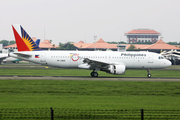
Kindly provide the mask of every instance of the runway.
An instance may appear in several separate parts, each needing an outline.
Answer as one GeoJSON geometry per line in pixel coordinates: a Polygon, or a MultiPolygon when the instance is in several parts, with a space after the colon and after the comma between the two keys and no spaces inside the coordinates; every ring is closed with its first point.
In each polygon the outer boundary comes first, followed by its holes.
{"type": "Polygon", "coordinates": [[[137,77],[95,77],[97,78],[92,77],[88,77],[72,76],[0,76],[0,80],[85,80],[100,81],[163,81],[176,82],[180,82],[180,78],[155,78],[151,77],[153,78],[137,77]]]}
{"type": "MultiPolygon", "coordinates": [[[[0,76],[0,80],[85,80],[102,81],[175,81],[180,82],[180,78],[166,78],[160,77],[162,78],[154,77],[150,78],[144,77],[100,77],[93,77],[87,76],[89,77],[81,76],[0,76]]],[[[19,68],[22,69],[45,69],[46,66],[42,66],[35,64],[9,64],[5,65],[0,65],[0,69],[10,69],[8,68],[15,69],[19,68]]],[[[180,70],[180,67],[178,66],[172,66],[171,68],[163,69],[161,70],[180,70]]],[[[49,69],[61,69],[59,68],[49,67],[49,69]]]]}

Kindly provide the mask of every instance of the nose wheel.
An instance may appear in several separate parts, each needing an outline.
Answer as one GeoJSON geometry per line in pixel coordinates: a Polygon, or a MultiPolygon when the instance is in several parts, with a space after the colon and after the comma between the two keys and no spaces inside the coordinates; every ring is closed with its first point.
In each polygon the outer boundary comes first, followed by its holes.
{"type": "Polygon", "coordinates": [[[151,78],[151,74],[148,74],[147,77],[150,78],[151,78]]]}
{"type": "Polygon", "coordinates": [[[150,70],[147,70],[148,74],[147,77],[150,78],[151,78],[150,70]]]}

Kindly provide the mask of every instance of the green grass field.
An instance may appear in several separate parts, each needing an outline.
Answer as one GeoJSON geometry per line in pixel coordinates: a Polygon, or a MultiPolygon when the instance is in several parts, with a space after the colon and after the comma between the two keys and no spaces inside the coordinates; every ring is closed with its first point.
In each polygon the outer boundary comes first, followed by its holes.
{"type": "Polygon", "coordinates": [[[1,108],[48,108],[52,107],[59,108],[66,108],[89,109],[143,109],[163,109],[174,110],[180,109],[180,82],[144,82],[122,81],[54,81],[44,80],[46,81],[40,80],[0,80],[0,97],[1,95],[0,104],[1,108]]]}
{"type": "Polygon", "coordinates": [[[145,113],[145,118],[154,119],[152,118],[171,119],[179,119],[180,107],[180,82],[149,82],[127,81],[73,81],[41,80],[0,80],[0,115],[0,119],[4,120],[3,118],[10,119],[39,119],[39,117],[50,116],[49,108],[52,107],[56,110],[55,116],[62,119],[63,118],[67,119],[72,118],[80,118],[82,119],[87,117],[87,119],[108,119],[112,118],[125,119],[140,119],[140,109],[145,109],[147,113],[145,113]],[[37,108],[47,108],[45,109],[35,109],[37,108]],[[2,112],[2,118],[1,117],[2,112]]]}
{"type": "MultiPolygon", "coordinates": [[[[112,110],[138,110],[142,109],[149,110],[180,110],[180,82],[171,82],[135,81],[81,81],[49,80],[0,80],[0,109],[11,109],[42,108],[51,108],[49,107],[64,109],[69,110],[71,115],[74,109],[78,110],[76,114],[80,111],[86,110],[86,112],[93,112],[90,110],[100,110],[108,113],[112,110]]],[[[37,76],[89,76],[91,71],[87,70],[81,70],[59,69],[0,69],[0,75],[19,75],[24,76],[28,75],[37,76]]],[[[125,75],[113,75],[107,74],[103,72],[99,72],[99,76],[115,77],[146,77],[146,70],[127,70],[125,75]]],[[[151,70],[152,77],[171,77],[180,78],[179,71],[177,70],[151,70]]],[[[117,114],[116,112],[111,114],[117,114]]],[[[152,114],[156,114],[155,112],[152,114]]],[[[174,114],[173,112],[170,114],[174,114]]],[[[1,114],[0,119],[1,120],[1,114]]],[[[176,118],[179,119],[179,117],[176,118]]]]}

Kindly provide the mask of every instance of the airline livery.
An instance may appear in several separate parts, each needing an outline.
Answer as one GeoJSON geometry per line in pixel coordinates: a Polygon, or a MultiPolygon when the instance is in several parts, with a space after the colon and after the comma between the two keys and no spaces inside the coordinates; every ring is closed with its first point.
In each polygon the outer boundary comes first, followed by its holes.
{"type": "MultiPolygon", "coordinates": [[[[0,53],[0,65],[3,60],[3,63],[8,62],[15,62],[20,61],[22,60],[12,57],[8,57],[8,53],[0,53]]],[[[40,40],[41,39],[37,39],[35,43],[37,43],[35,44],[39,46],[40,40]]]]}
{"type": "Polygon", "coordinates": [[[161,55],[156,53],[148,52],[129,52],[107,51],[42,51],[34,42],[24,29],[23,29],[21,25],[12,25],[13,30],[15,38],[17,44],[18,52],[10,53],[9,56],[28,61],[40,64],[45,65],[62,68],[69,68],[86,69],[93,70],[90,75],[93,77],[98,77],[98,75],[97,71],[104,71],[107,73],[119,75],[125,74],[126,69],[146,69],[148,73],[147,77],[148,76],[150,79],[151,75],[149,71],[150,69],[154,69],[165,68],[171,66],[171,62],[166,59],[161,55]]]}

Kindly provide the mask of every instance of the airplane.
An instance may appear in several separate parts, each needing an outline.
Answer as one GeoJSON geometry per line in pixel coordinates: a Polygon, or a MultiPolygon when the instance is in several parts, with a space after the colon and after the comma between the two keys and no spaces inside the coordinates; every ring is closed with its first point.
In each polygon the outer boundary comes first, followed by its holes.
{"type": "Polygon", "coordinates": [[[62,68],[69,68],[84,69],[93,70],[90,75],[93,77],[98,77],[98,75],[97,71],[103,71],[107,73],[118,75],[122,75],[125,74],[126,69],[146,69],[148,73],[147,77],[151,79],[150,69],[158,69],[165,68],[171,66],[171,62],[163,57],[162,55],[156,53],[148,52],[129,52],[107,51],[43,51],[38,47],[27,33],[22,27],[21,25],[12,25],[12,27],[17,45],[18,51],[19,52],[9,53],[9,56],[28,61],[40,64],[45,65],[62,68]]]}
{"type": "Polygon", "coordinates": [[[165,51],[164,51],[161,53],[160,54],[166,58],[168,59],[177,58],[179,61],[180,59],[180,52],[176,50],[172,50],[167,52],[165,51]]]}
{"type": "MultiPolygon", "coordinates": [[[[13,63],[17,62],[22,61],[22,60],[12,57],[8,57],[8,53],[0,53],[0,65],[3,61],[3,63],[9,62],[13,62],[13,63]]],[[[37,46],[39,46],[40,40],[41,39],[37,39],[35,42],[37,46]]]]}
{"type": "Polygon", "coordinates": [[[0,65],[2,61],[8,57],[8,54],[2,53],[0,55],[0,65]]]}

